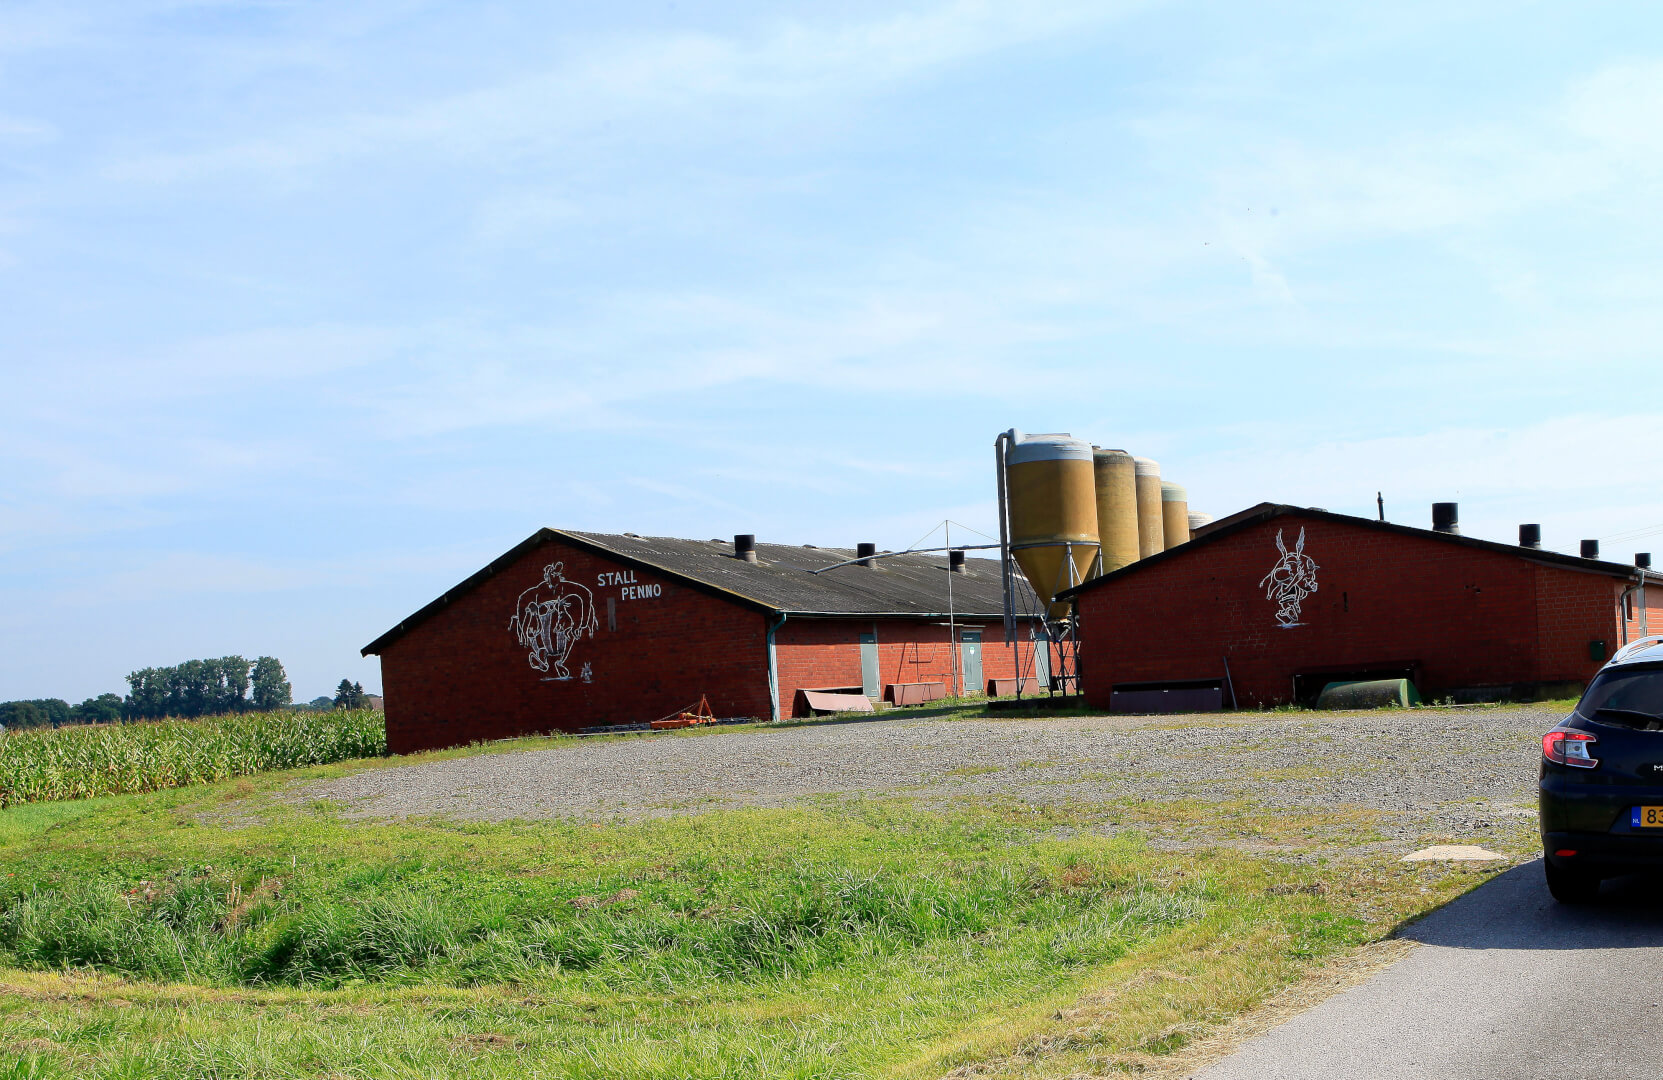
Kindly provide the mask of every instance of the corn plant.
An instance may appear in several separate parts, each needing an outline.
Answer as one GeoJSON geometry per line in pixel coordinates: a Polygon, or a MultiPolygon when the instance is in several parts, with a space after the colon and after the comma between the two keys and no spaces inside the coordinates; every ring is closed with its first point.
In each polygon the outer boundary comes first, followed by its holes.
{"type": "Polygon", "coordinates": [[[192,719],[28,730],[0,736],[0,806],[145,791],[218,781],[248,774],[387,754],[383,714],[369,710],[324,712],[260,712],[192,719]]]}

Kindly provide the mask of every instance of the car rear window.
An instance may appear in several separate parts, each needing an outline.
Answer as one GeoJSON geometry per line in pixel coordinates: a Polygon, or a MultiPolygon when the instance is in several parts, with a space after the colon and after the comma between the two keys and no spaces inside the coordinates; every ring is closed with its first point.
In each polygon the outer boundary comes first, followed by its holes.
{"type": "Polygon", "coordinates": [[[1663,730],[1663,663],[1619,667],[1601,672],[1590,684],[1576,707],[1576,713],[1586,719],[1605,724],[1649,730],[1663,730]]]}

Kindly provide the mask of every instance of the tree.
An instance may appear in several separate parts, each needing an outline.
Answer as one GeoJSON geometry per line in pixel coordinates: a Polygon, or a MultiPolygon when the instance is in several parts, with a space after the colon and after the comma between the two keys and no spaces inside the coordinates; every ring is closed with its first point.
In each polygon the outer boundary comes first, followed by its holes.
{"type": "Polygon", "coordinates": [[[360,684],[343,678],[337,688],[337,693],[333,701],[334,707],[342,709],[359,709],[368,707],[368,698],[360,684]]]}
{"type": "Polygon", "coordinates": [[[311,708],[321,710],[326,710],[333,707],[333,699],[327,696],[320,696],[311,700],[308,704],[311,708]]]}
{"type": "Polygon", "coordinates": [[[19,730],[32,727],[43,726],[48,723],[46,716],[32,701],[11,701],[0,703],[0,723],[8,730],[19,730]]]}
{"type": "Polygon", "coordinates": [[[71,718],[71,709],[67,701],[60,699],[53,698],[49,699],[32,699],[27,703],[36,707],[44,717],[44,721],[54,727],[69,723],[71,718]]]}
{"type": "Polygon", "coordinates": [[[123,705],[123,715],[131,719],[171,716],[189,718],[218,713],[239,712],[249,707],[247,694],[251,664],[239,655],[214,659],[193,660],[171,667],[143,669],[130,673],[127,679],[130,691],[123,705]]]}
{"type": "Polygon", "coordinates": [[[246,710],[250,703],[246,697],[250,680],[250,663],[241,656],[229,656],[205,662],[209,670],[209,689],[212,700],[208,711],[212,713],[232,713],[246,710]]]}
{"type": "Polygon", "coordinates": [[[65,700],[52,698],[24,700],[0,703],[0,723],[8,729],[17,729],[41,726],[58,726],[71,721],[71,708],[65,700]]]}
{"type": "Polygon", "coordinates": [[[252,669],[252,706],[259,710],[270,710],[284,707],[292,704],[292,688],[280,661],[275,657],[261,656],[255,662],[252,669]]]}
{"type": "Polygon", "coordinates": [[[168,669],[144,668],[127,675],[130,690],[123,704],[123,716],[127,719],[140,719],[160,717],[166,714],[168,691],[168,669]]]}
{"type": "Polygon", "coordinates": [[[71,719],[78,723],[110,723],[121,719],[123,714],[123,699],[114,693],[106,693],[85,700],[71,709],[71,719]]]}

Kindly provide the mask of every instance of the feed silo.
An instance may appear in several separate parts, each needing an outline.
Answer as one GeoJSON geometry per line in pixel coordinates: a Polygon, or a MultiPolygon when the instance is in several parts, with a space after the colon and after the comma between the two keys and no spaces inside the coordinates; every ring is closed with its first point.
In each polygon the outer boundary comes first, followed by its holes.
{"type": "Polygon", "coordinates": [[[1134,458],[1134,466],[1139,535],[1139,558],[1145,558],[1163,551],[1165,547],[1165,533],[1161,495],[1160,468],[1158,462],[1145,458],[1134,458]]]}
{"type": "Polygon", "coordinates": [[[1102,557],[1102,572],[1107,573],[1137,561],[1140,555],[1134,458],[1123,450],[1094,448],[1097,524],[1102,557]]]}
{"type": "Polygon", "coordinates": [[[1168,482],[1161,482],[1161,489],[1164,549],[1171,549],[1190,540],[1189,514],[1186,489],[1180,485],[1168,482]]]}
{"type": "Polygon", "coordinates": [[[1188,516],[1190,536],[1193,539],[1197,531],[1214,520],[1212,516],[1203,512],[1191,511],[1188,516]]]}
{"type": "Polygon", "coordinates": [[[1067,618],[1070,605],[1050,603],[1055,594],[1091,577],[1099,554],[1093,452],[1090,444],[1065,434],[1026,435],[1013,429],[1006,437],[1004,482],[1009,532],[1009,550],[1053,620],[1067,618]]]}

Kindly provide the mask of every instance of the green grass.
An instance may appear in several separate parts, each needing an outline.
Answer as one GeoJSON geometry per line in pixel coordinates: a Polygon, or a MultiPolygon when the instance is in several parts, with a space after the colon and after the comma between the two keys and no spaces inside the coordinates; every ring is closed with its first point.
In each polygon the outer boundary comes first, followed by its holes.
{"type": "MultiPolygon", "coordinates": [[[[0,999],[0,1077],[639,1077],[643,1078],[937,1076],[964,1065],[1021,1075],[1114,1068],[1114,1062],[1168,1053],[1321,961],[1482,880],[1483,872],[1370,861],[1323,865],[1252,856],[1226,847],[1162,852],[1145,841],[1155,830],[1195,826],[1320,850],[1368,831],[1355,811],[1265,813],[1243,803],[1203,815],[1191,804],[1130,803],[1060,807],[968,799],[933,810],[907,799],[830,799],[794,809],[745,809],[614,824],[349,821],[328,805],[298,806],[278,795],[282,775],[200,787],[0,811],[0,999]]],[[[302,776],[334,774],[363,764],[307,770],[302,776]]]]}
{"type": "Polygon", "coordinates": [[[386,754],[383,714],[366,710],[325,712],[268,712],[178,720],[28,730],[0,735],[0,806],[154,790],[222,780],[256,773],[386,754]]]}

